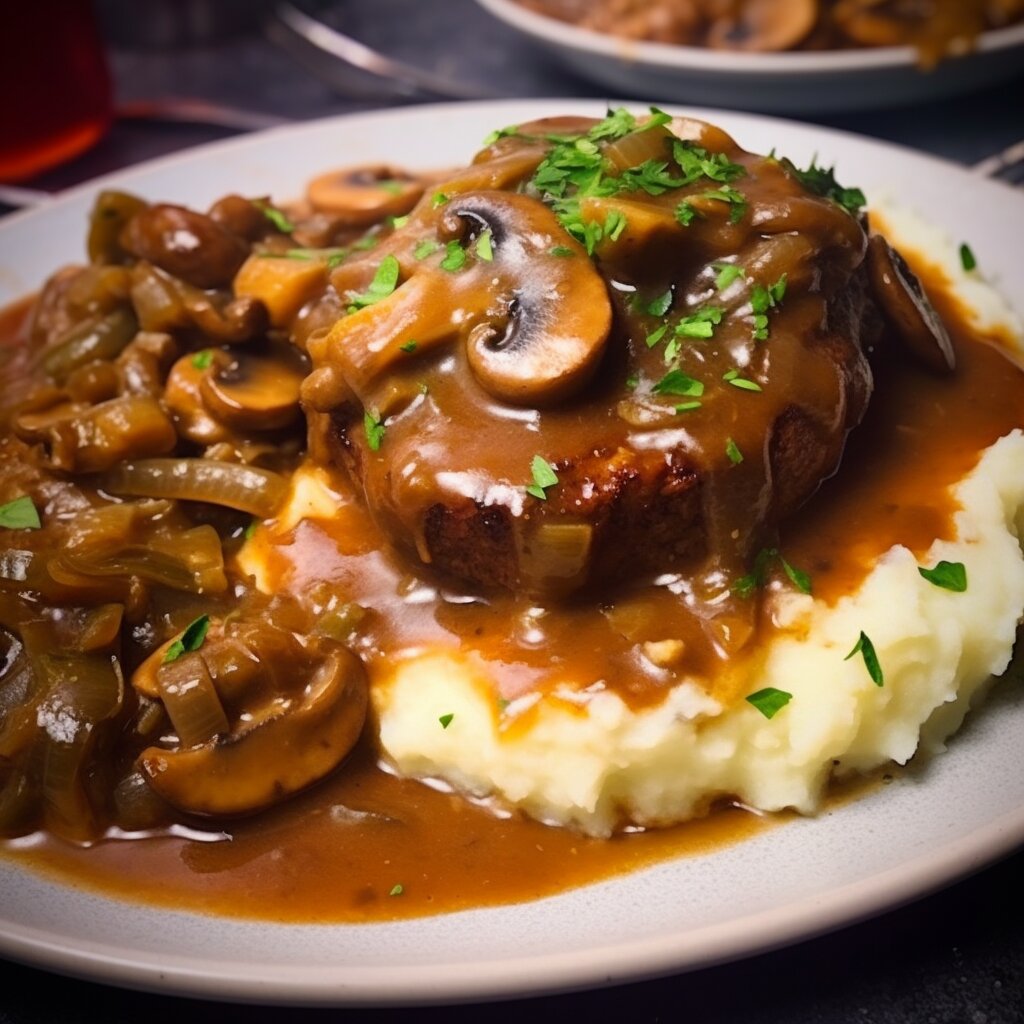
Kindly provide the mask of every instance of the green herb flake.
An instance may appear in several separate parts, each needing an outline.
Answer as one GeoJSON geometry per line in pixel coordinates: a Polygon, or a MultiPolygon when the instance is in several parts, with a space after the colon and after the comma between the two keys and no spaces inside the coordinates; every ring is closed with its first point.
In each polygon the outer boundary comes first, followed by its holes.
{"type": "Polygon", "coordinates": [[[379,237],[373,234],[367,234],[352,244],[353,249],[359,251],[369,251],[376,247],[379,242],[379,237]]]}
{"type": "Polygon", "coordinates": [[[762,392],[761,386],[754,381],[741,377],[737,369],[731,369],[724,374],[722,379],[734,387],[743,390],[755,392],[762,392]]]}
{"type": "Polygon", "coordinates": [[[704,383],[688,376],[677,369],[672,369],[654,385],[652,390],[656,394],[698,398],[704,394],[704,383]]]}
{"type": "Polygon", "coordinates": [[[433,207],[436,208],[447,204],[450,200],[449,196],[442,192],[436,192],[432,197],[431,202],[433,207]]]}
{"type": "Polygon", "coordinates": [[[401,216],[395,216],[390,219],[390,224],[393,229],[397,230],[406,226],[410,219],[409,215],[403,215],[401,216]]]}
{"type": "Polygon", "coordinates": [[[689,227],[694,219],[702,214],[688,201],[683,201],[676,206],[674,213],[675,218],[678,223],[685,227],[689,227]]]}
{"type": "Polygon", "coordinates": [[[193,620],[182,633],[168,648],[163,659],[163,664],[167,664],[175,661],[187,652],[197,651],[204,643],[210,624],[210,616],[205,614],[193,620]]]}
{"type": "Polygon", "coordinates": [[[492,262],[494,257],[492,234],[489,228],[481,233],[477,240],[475,249],[478,257],[485,262],[492,262]]]}
{"type": "Polygon", "coordinates": [[[663,324],[645,337],[645,343],[648,348],[654,348],[662,339],[668,330],[669,324],[663,324]]]}
{"type": "Polygon", "coordinates": [[[725,450],[726,454],[732,464],[737,465],[743,462],[744,457],[736,442],[730,437],[726,438],[725,450]]]}
{"type": "Polygon", "coordinates": [[[771,719],[792,700],[792,694],[773,687],[767,687],[749,695],[745,699],[767,719],[771,719]]]}
{"type": "Polygon", "coordinates": [[[417,261],[421,261],[440,249],[441,247],[437,241],[429,239],[424,239],[419,242],[414,249],[413,253],[414,257],[417,261]]]}
{"type": "Polygon", "coordinates": [[[360,295],[354,295],[350,297],[350,312],[372,305],[391,295],[397,286],[400,272],[400,266],[396,256],[389,254],[384,257],[375,274],[366,292],[360,295]]]}
{"type": "Polygon", "coordinates": [[[681,187],[686,181],[675,176],[668,171],[668,161],[647,160],[635,167],[628,168],[622,172],[621,181],[627,191],[643,191],[652,196],[658,196],[669,190],[681,187]]]}
{"type": "Polygon", "coordinates": [[[670,288],[646,304],[646,312],[652,316],[661,317],[666,314],[672,303],[673,295],[671,288],[670,288]]]}
{"type": "Polygon", "coordinates": [[[733,163],[722,153],[712,153],[689,140],[674,140],[672,150],[675,161],[684,174],[683,184],[692,184],[705,177],[716,182],[727,183],[745,175],[747,170],[741,165],[733,163]]]}
{"type": "Polygon", "coordinates": [[[716,263],[711,265],[716,271],[715,286],[718,291],[723,291],[737,280],[746,276],[745,269],[739,265],[726,263],[716,263]]]}
{"type": "Polygon", "coordinates": [[[526,487],[526,492],[539,500],[546,500],[547,496],[546,490],[558,483],[558,477],[553,467],[541,455],[537,454],[533,458],[531,464],[532,483],[526,487]]]}
{"type": "Polygon", "coordinates": [[[482,143],[482,148],[488,148],[502,138],[514,136],[520,133],[518,126],[509,126],[504,128],[495,130],[489,133],[484,139],[482,143]]]}
{"type": "Polygon", "coordinates": [[[400,351],[407,353],[411,353],[417,350],[418,344],[415,340],[410,340],[399,346],[400,351]]]}
{"type": "Polygon", "coordinates": [[[627,110],[621,107],[614,110],[609,109],[606,117],[587,131],[587,138],[592,141],[603,140],[613,140],[623,137],[636,129],[637,125],[636,118],[627,110]]]}
{"type": "Polygon", "coordinates": [[[440,716],[438,720],[443,729],[447,729],[455,717],[453,713],[447,713],[440,716]]]}
{"type": "Polygon", "coordinates": [[[861,654],[870,677],[877,687],[882,687],[884,683],[883,672],[873,644],[867,635],[862,631],[857,642],[844,660],[849,660],[857,654],[861,654]]]}
{"type": "Polygon", "coordinates": [[[0,506],[0,528],[9,529],[41,529],[41,522],[36,508],[32,499],[26,494],[0,506]]]}
{"type": "Polygon", "coordinates": [[[651,114],[646,121],[642,124],[639,130],[644,131],[665,125],[670,123],[672,119],[671,115],[655,106],[651,105],[649,109],[651,114]]]}
{"type": "Polygon", "coordinates": [[[618,240],[628,224],[626,216],[620,211],[616,209],[611,209],[608,213],[603,228],[604,237],[612,241],[618,240]]]}
{"type": "Polygon", "coordinates": [[[457,240],[451,240],[446,243],[446,253],[440,264],[441,268],[450,272],[456,272],[462,269],[465,265],[467,258],[467,252],[457,240]]]}
{"type": "Polygon", "coordinates": [[[977,268],[977,260],[970,246],[966,243],[962,243],[959,248],[960,259],[963,270],[967,272],[971,272],[977,268]]]}
{"type": "Polygon", "coordinates": [[[723,316],[723,310],[717,307],[705,307],[682,319],[675,327],[675,332],[678,336],[697,339],[707,339],[713,337],[714,327],[721,323],[723,316]]]}
{"type": "Polygon", "coordinates": [[[626,378],[625,385],[628,391],[635,391],[639,384],[639,374],[633,373],[626,378]]]}
{"type": "Polygon", "coordinates": [[[711,190],[701,193],[701,197],[725,203],[731,207],[729,217],[730,223],[737,224],[746,214],[748,207],[748,203],[743,193],[730,186],[726,185],[719,189],[711,190]]]}
{"type": "Polygon", "coordinates": [[[344,262],[348,255],[347,250],[340,250],[333,253],[327,258],[327,270],[333,270],[343,262],[344,262]]]}
{"type": "Polygon", "coordinates": [[[404,183],[393,179],[381,179],[376,184],[379,189],[390,195],[395,196],[400,195],[404,188],[404,183]]]}
{"type": "Polygon", "coordinates": [[[245,528],[243,532],[243,537],[246,541],[252,539],[261,523],[259,518],[254,517],[245,528]]]}
{"type": "Polygon", "coordinates": [[[694,400],[675,405],[674,409],[677,414],[695,410],[702,406],[702,402],[699,400],[694,400]]]}
{"type": "Polygon", "coordinates": [[[204,349],[194,354],[191,359],[191,364],[195,369],[202,370],[208,369],[211,365],[213,360],[213,351],[210,349],[204,349]]]}
{"type": "Polygon", "coordinates": [[[856,215],[866,204],[866,197],[860,188],[845,188],[836,181],[833,168],[825,169],[816,165],[816,156],[806,170],[800,170],[789,160],[784,158],[778,162],[798,179],[805,189],[817,195],[836,202],[851,214],[856,215]]]}
{"type": "Polygon", "coordinates": [[[265,201],[257,201],[255,205],[273,225],[279,231],[286,234],[290,234],[295,231],[295,225],[284,212],[265,201]]]}
{"type": "Polygon", "coordinates": [[[790,564],[786,559],[779,555],[780,562],[787,576],[796,587],[803,593],[809,595],[812,593],[812,582],[810,576],[806,573],[790,564]]]}
{"type": "Polygon", "coordinates": [[[390,897],[401,896],[404,892],[404,886],[400,883],[396,883],[398,884],[393,885],[388,894],[390,897]]]}
{"type": "Polygon", "coordinates": [[[572,257],[576,252],[570,247],[558,245],[553,247],[549,250],[549,254],[555,257],[561,258],[572,257]]]}
{"type": "Polygon", "coordinates": [[[967,588],[967,574],[965,564],[958,562],[940,561],[932,568],[919,567],[919,573],[926,580],[936,586],[957,593],[965,592],[967,588]]]}
{"type": "Polygon", "coordinates": [[[364,428],[368,446],[374,452],[379,451],[386,432],[386,429],[376,411],[365,410],[364,415],[364,428]]]}

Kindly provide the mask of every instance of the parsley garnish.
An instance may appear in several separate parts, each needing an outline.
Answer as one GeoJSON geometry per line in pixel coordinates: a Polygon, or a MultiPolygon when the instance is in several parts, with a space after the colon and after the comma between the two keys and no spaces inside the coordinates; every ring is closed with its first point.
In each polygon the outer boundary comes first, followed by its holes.
{"type": "Polygon", "coordinates": [[[967,587],[967,576],[965,564],[959,562],[939,561],[933,569],[919,567],[919,573],[926,580],[938,587],[959,593],[966,591],[967,587]]]}
{"type": "Polygon", "coordinates": [[[678,414],[688,411],[691,411],[699,408],[702,406],[702,402],[698,400],[694,400],[674,405],[674,411],[678,414]]]}
{"type": "Polygon", "coordinates": [[[745,195],[731,186],[726,185],[721,188],[700,193],[701,197],[726,203],[731,206],[729,217],[730,223],[736,224],[746,215],[748,204],[745,195]]]}
{"type": "Polygon", "coordinates": [[[670,307],[672,302],[673,295],[671,287],[662,294],[651,300],[646,307],[646,312],[652,316],[663,317],[670,307]]]}
{"type": "Polygon", "coordinates": [[[437,192],[432,196],[431,203],[434,208],[447,204],[450,200],[449,196],[442,192],[437,192]]]}
{"type": "Polygon", "coordinates": [[[670,326],[666,323],[660,326],[655,330],[646,336],[645,343],[648,348],[654,348],[662,339],[670,326]]]}
{"type": "Polygon", "coordinates": [[[691,184],[705,177],[717,182],[727,183],[745,175],[747,170],[741,165],[733,163],[722,153],[712,153],[690,141],[684,140],[675,140],[672,145],[673,157],[684,174],[683,185],[691,184]]]}
{"type": "Polygon", "coordinates": [[[539,500],[546,500],[547,496],[546,490],[558,483],[558,478],[553,466],[538,454],[533,457],[531,464],[532,483],[526,487],[526,492],[539,500]]]}
{"type": "Polygon", "coordinates": [[[209,616],[204,614],[191,622],[182,633],[168,648],[163,659],[163,664],[174,662],[187,652],[193,652],[199,649],[204,643],[210,624],[209,616]]]}
{"type": "Polygon", "coordinates": [[[260,518],[253,517],[243,531],[243,538],[246,540],[250,540],[255,534],[261,522],[260,518]]]}
{"type": "Polygon", "coordinates": [[[377,182],[377,187],[389,194],[395,196],[399,195],[403,190],[404,186],[402,182],[391,179],[382,179],[377,182]]]}
{"type": "Polygon", "coordinates": [[[453,713],[447,713],[440,716],[438,720],[440,723],[443,729],[447,729],[455,717],[453,713]]]}
{"type": "Polygon", "coordinates": [[[256,201],[255,204],[269,221],[282,233],[289,234],[295,230],[295,225],[284,212],[265,201],[256,201]]]}
{"type": "Polygon", "coordinates": [[[681,187],[686,181],[669,174],[667,161],[648,160],[638,166],[624,170],[621,175],[621,180],[625,189],[629,191],[643,191],[652,196],[658,196],[671,189],[681,187]]]}
{"type": "Polygon", "coordinates": [[[689,227],[692,222],[696,217],[701,215],[697,209],[688,201],[683,201],[677,205],[674,212],[676,221],[685,227],[689,227]]]}
{"type": "Polygon", "coordinates": [[[882,687],[884,683],[884,676],[873,644],[866,634],[862,631],[856,644],[843,660],[848,660],[860,652],[870,677],[877,687],[882,687]]]}
{"type": "Polygon", "coordinates": [[[404,892],[404,887],[401,883],[397,883],[390,889],[388,895],[392,897],[402,895],[404,892]]]}
{"type": "Polygon", "coordinates": [[[553,246],[549,251],[550,255],[561,258],[570,257],[574,255],[574,250],[566,246],[553,246]]]}
{"type": "Polygon", "coordinates": [[[489,262],[493,261],[494,256],[492,240],[492,234],[490,229],[486,229],[479,236],[476,243],[476,252],[478,257],[485,262],[489,262]]]}
{"type": "Polygon", "coordinates": [[[612,241],[616,241],[621,235],[627,226],[628,222],[626,217],[620,210],[612,209],[608,211],[603,229],[604,236],[612,241]]]}
{"type": "Polygon", "coordinates": [[[625,385],[628,391],[635,391],[639,384],[639,374],[633,373],[626,378],[625,385]]]}
{"type": "Polygon", "coordinates": [[[731,285],[735,281],[746,276],[745,269],[737,264],[721,263],[715,263],[711,265],[717,272],[715,280],[715,286],[718,291],[723,291],[731,285]]]}
{"type": "Polygon", "coordinates": [[[672,369],[653,386],[653,392],[657,394],[671,395],[687,397],[700,397],[704,392],[704,383],[688,376],[677,369],[672,369]]]}
{"type": "Polygon", "coordinates": [[[725,447],[726,454],[732,464],[737,465],[743,462],[744,456],[733,438],[727,437],[725,447]]]}
{"type": "Polygon", "coordinates": [[[796,587],[803,593],[808,595],[812,593],[812,584],[810,576],[806,573],[791,565],[786,559],[779,555],[780,561],[786,574],[796,587]]]}
{"type": "Polygon", "coordinates": [[[393,230],[396,230],[406,226],[410,219],[410,215],[404,215],[400,216],[394,216],[389,218],[389,222],[393,230]]]}
{"type": "Polygon", "coordinates": [[[398,346],[403,353],[411,353],[417,350],[417,342],[414,340],[410,340],[398,346]]]}
{"type": "Polygon", "coordinates": [[[440,249],[440,244],[436,241],[429,239],[423,239],[416,246],[413,253],[415,259],[419,261],[424,259],[440,249]]]}
{"type": "Polygon", "coordinates": [[[391,295],[397,286],[400,270],[399,262],[394,255],[388,254],[383,259],[376,271],[374,277],[365,293],[351,296],[349,308],[350,312],[372,305],[391,295]]]}
{"type": "Polygon", "coordinates": [[[198,370],[205,370],[211,366],[213,359],[213,353],[211,349],[205,349],[194,354],[191,360],[191,365],[198,370]]]}
{"type": "Polygon", "coordinates": [[[773,561],[777,558],[786,574],[796,587],[805,594],[811,594],[812,586],[809,575],[793,566],[784,558],[776,548],[764,548],[758,552],[750,573],[736,580],[732,587],[733,592],[743,598],[749,597],[754,590],[765,585],[773,561]]]}
{"type": "Polygon", "coordinates": [[[379,451],[386,432],[386,429],[376,411],[368,410],[364,412],[364,428],[368,446],[371,451],[379,451]]]}
{"type": "Polygon", "coordinates": [[[494,130],[486,136],[482,143],[482,148],[488,148],[500,139],[504,137],[514,136],[519,134],[519,127],[514,125],[505,128],[494,130]]]}
{"type": "Polygon", "coordinates": [[[359,251],[367,251],[373,249],[379,242],[380,238],[373,234],[367,234],[352,244],[353,249],[359,251]]]}
{"type": "Polygon", "coordinates": [[[741,377],[737,369],[731,369],[723,375],[722,380],[739,389],[755,392],[762,392],[761,386],[754,381],[741,377]]]}
{"type": "Polygon", "coordinates": [[[440,264],[441,268],[450,272],[456,272],[464,267],[467,257],[466,251],[457,240],[451,240],[446,243],[446,254],[440,264]]]}
{"type": "Polygon", "coordinates": [[[833,200],[854,216],[866,205],[866,198],[860,188],[843,188],[836,180],[833,168],[825,169],[817,166],[815,156],[807,170],[800,170],[787,158],[779,162],[795,176],[807,190],[819,196],[833,200]]]}
{"type": "Polygon", "coordinates": [[[9,529],[41,529],[41,522],[36,508],[31,497],[24,495],[0,506],[0,528],[9,529]]]}
{"type": "Polygon", "coordinates": [[[751,293],[751,305],[754,327],[753,336],[754,340],[766,340],[769,334],[767,311],[776,307],[782,300],[785,294],[787,285],[787,276],[784,272],[773,285],[766,287],[760,284],[756,284],[751,293]]]}
{"type": "Polygon", "coordinates": [[[699,339],[707,339],[713,336],[714,327],[721,322],[723,315],[722,309],[715,307],[705,307],[682,319],[675,327],[676,336],[699,339]]]}
{"type": "Polygon", "coordinates": [[[745,699],[768,719],[772,719],[774,715],[789,703],[792,698],[792,694],[773,687],[767,687],[749,695],[745,699]]]}
{"type": "Polygon", "coordinates": [[[966,243],[962,243],[959,249],[959,253],[962,266],[965,272],[970,272],[976,269],[977,265],[976,258],[970,246],[966,243]]]}

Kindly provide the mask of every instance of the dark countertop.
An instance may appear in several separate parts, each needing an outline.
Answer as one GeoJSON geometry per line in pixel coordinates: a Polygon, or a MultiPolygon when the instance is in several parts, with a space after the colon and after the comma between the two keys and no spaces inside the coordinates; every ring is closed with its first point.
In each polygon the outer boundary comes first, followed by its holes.
{"type": "MultiPolygon", "coordinates": [[[[783,950],[678,977],[539,1000],[428,1010],[360,1010],[361,1019],[469,1021],[484,1013],[490,1021],[518,1020],[524,1011],[647,1021],[687,1020],[691,1024],[1015,1024],[1024,1020],[1024,900],[1021,895],[1024,853],[1019,853],[947,889],[875,919],[783,950]]],[[[131,48],[118,41],[111,54],[119,103],[183,95],[289,119],[304,119],[384,106],[384,100],[341,97],[253,31],[217,43],[164,50],[131,48]]],[[[408,0],[352,0],[344,7],[351,33],[390,52],[503,95],[604,96],[603,90],[560,70],[549,58],[495,23],[469,0],[429,4],[408,0]]],[[[158,1024],[188,1015],[193,1024],[329,1020],[339,1011],[279,1009],[206,1003],[118,990],[0,961],[0,1024],[140,1020],[158,1024]]],[[[1024,93],[1024,79],[983,93],[932,104],[814,118],[820,124],[897,142],[970,165],[1024,135],[1019,97],[1024,93]]],[[[231,134],[225,128],[131,117],[118,120],[105,140],[79,159],[27,185],[56,190],[138,161],[231,134]]],[[[123,4],[106,0],[112,39],[124,39],[123,4]]]]}

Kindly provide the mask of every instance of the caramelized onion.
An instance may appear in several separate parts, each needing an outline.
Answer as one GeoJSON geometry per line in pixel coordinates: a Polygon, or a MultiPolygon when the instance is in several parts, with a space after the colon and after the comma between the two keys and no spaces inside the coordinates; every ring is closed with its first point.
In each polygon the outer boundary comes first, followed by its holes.
{"type": "Polygon", "coordinates": [[[268,517],[274,514],[287,493],[287,481],[280,474],[260,468],[222,461],[192,458],[158,458],[123,463],[104,477],[102,488],[114,494],[200,501],[231,508],[261,517],[268,517]]]}

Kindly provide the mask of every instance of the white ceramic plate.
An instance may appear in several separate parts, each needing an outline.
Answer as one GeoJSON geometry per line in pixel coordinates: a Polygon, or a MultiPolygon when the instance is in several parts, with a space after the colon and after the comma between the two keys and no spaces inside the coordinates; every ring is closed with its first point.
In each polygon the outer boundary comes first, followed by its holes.
{"type": "Polygon", "coordinates": [[[584,29],[536,13],[511,0],[477,0],[488,12],[553,52],[575,72],[611,88],[617,94],[658,97],[688,103],[778,113],[819,113],[893,106],[964,93],[1020,75],[1024,65],[1024,24],[987,32],[978,41],[974,52],[942,62],[936,69],[924,73],[918,68],[916,52],[910,46],[821,52],[747,53],[628,40],[584,29]]]}
{"type": "MultiPolygon", "coordinates": [[[[111,983],[224,999],[317,1004],[388,1004],[493,998],[609,983],[695,968],[761,951],[848,923],[915,897],[997,857],[1024,841],[1024,772],[1020,771],[1020,738],[1024,733],[1024,688],[1004,684],[935,763],[860,801],[705,856],[688,858],[533,903],[389,924],[357,926],[285,926],[211,918],[132,905],[52,884],[0,860],[0,955],[111,983]]],[[[438,167],[467,160],[490,129],[568,110],[568,103],[547,101],[435,106],[327,120],[206,147],[135,168],[75,190],[46,208],[0,222],[0,304],[36,288],[56,265],[80,258],[87,215],[95,190],[113,185],[152,197],[202,206],[228,191],[293,197],[316,171],[362,161],[438,167]]],[[[933,159],[856,137],[764,118],[694,111],[723,125],[748,149],[764,152],[772,147],[804,164],[816,153],[826,166],[836,162],[844,182],[893,191],[958,238],[969,238],[982,266],[1002,268],[1004,290],[1019,303],[1024,294],[1024,266],[1015,247],[1024,233],[1024,196],[933,159]]],[[[571,112],[601,116],[604,107],[580,101],[571,112]]]]}

